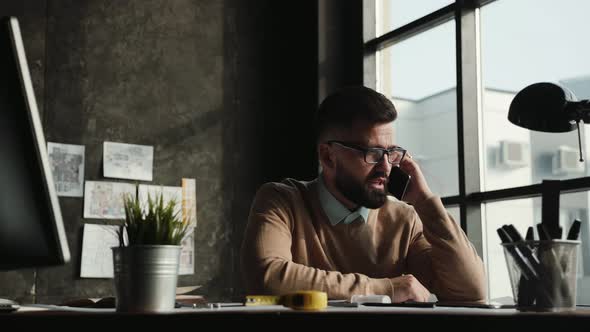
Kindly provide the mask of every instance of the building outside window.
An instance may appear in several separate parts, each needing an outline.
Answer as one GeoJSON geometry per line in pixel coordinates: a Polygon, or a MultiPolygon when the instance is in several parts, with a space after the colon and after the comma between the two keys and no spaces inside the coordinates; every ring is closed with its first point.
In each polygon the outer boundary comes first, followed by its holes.
{"type": "MultiPolygon", "coordinates": [[[[528,227],[541,222],[541,193],[539,188],[532,196],[524,189],[548,179],[571,180],[576,190],[562,193],[560,201],[560,223],[565,231],[576,217],[583,222],[578,270],[578,304],[590,304],[590,238],[588,214],[590,196],[583,183],[589,175],[588,162],[579,162],[577,132],[561,133],[543,133],[518,127],[508,121],[507,116],[510,103],[517,92],[531,84],[539,82],[554,82],[569,88],[580,99],[590,99],[590,45],[585,42],[585,32],[590,30],[590,22],[584,16],[590,9],[590,2],[582,0],[553,1],[549,0],[444,1],[364,0],[365,70],[365,85],[373,87],[390,98],[398,110],[399,116],[395,123],[397,143],[411,151],[420,164],[432,190],[441,196],[456,221],[460,222],[476,246],[486,265],[489,298],[493,300],[512,296],[504,255],[496,229],[505,224],[513,224],[524,235],[528,227]]],[[[583,155],[588,156],[590,141],[582,127],[583,155]]]]}

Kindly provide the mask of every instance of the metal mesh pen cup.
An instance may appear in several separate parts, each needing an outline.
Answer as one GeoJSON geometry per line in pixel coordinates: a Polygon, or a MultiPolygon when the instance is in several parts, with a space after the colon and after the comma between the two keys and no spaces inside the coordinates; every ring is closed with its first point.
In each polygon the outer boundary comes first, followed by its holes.
{"type": "Polygon", "coordinates": [[[562,240],[546,240],[544,241],[522,241],[511,243],[503,243],[504,253],[506,261],[516,308],[521,311],[561,311],[574,310],[576,306],[577,268],[577,258],[580,241],[562,240]]]}

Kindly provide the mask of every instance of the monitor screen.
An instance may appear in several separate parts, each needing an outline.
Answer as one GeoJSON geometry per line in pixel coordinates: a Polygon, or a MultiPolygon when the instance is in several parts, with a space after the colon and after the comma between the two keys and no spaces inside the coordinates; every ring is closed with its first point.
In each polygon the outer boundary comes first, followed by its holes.
{"type": "Polygon", "coordinates": [[[69,260],[70,255],[63,224],[61,212],[48,160],[46,144],[31,80],[18,21],[15,17],[1,18],[0,37],[0,270],[10,270],[23,268],[66,264],[69,260]]]}

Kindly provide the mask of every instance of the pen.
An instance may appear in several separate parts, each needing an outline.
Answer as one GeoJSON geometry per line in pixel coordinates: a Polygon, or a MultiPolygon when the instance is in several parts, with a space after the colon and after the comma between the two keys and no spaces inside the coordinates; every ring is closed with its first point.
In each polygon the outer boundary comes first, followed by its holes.
{"type": "Polygon", "coordinates": [[[530,226],[527,228],[527,232],[525,238],[528,241],[533,241],[534,239],[534,230],[532,226],[530,226]]]}
{"type": "Polygon", "coordinates": [[[543,267],[537,256],[533,252],[530,247],[523,243],[524,240],[516,228],[512,225],[505,225],[503,227],[511,238],[515,243],[521,243],[516,245],[520,250],[523,255],[530,265],[534,270],[538,276],[542,275],[543,271],[543,267]]]}
{"type": "MultiPolygon", "coordinates": [[[[541,223],[537,225],[538,230],[540,229],[538,228],[543,228],[543,234],[546,238],[543,240],[560,239],[561,239],[562,235],[562,229],[563,228],[558,225],[556,227],[552,228],[549,227],[541,222],[541,223]]],[[[541,234],[539,234],[540,239],[541,238],[541,234]]]]}
{"type": "MultiPolygon", "coordinates": [[[[552,248],[546,249],[542,247],[540,247],[538,251],[538,253],[539,257],[543,257],[545,252],[549,251],[550,255],[549,258],[553,261],[547,263],[552,266],[559,263],[559,261],[555,252],[552,248]]],[[[538,231],[540,240],[551,240],[549,233],[546,228],[542,223],[538,223],[537,226],[538,231]]],[[[565,270],[565,266],[562,265],[564,264],[560,264],[563,270],[565,270]]],[[[572,230],[570,228],[570,234],[572,230]]],[[[572,229],[573,227],[575,225],[572,225],[572,229]]]]}
{"type": "MultiPolygon", "coordinates": [[[[536,299],[535,288],[535,282],[527,280],[524,276],[521,276],[518,285],[518,291],[517,302],[518,306],[523,307],[528,307],[533,305],[536,299]]],[[[525,240],[530,241],[534,241],[534,229],[532,226],[528,226],[525,240]]],[[[529,246],[530,250],[534,247],[529,246]]]]}
{"type": "Polygon", "coordinates": [[[210,303],[209,302],[208,307],[212,309],[216,308],[235,307],[241,307],[246,305],[243,303],[210,303]]]}
{"type": "MultiPolygon", "coordinates": [[[[531,280],[538,279],[538,275],[536,274],[534,270],[527,262],[520,251],[517,247],[513,245],[508,245],[510,246],[505,246],[508,251],[511,255],[523,274],[527,280],[531,280]]],[[[509,235],[504,228],[498,228],[497,232],[503,244],[511,244],[513,243],[512,239],[509,235]]]]}
{"type": "MultiPolygon", "coordinates": [[[[561,261],[559,260],[555,251],[552,247],[541,246],[538,249],[537,254],[544,263],[547,268],[547,275],[545,279],[549,278],[558,280],[563,298],[572,298],[571,292],[567,284],[566,276],[565,272],[567,268],[567,262],[561,261]]],[[[552,239],[549,232],[544,224],[540,223],[536,225],[539,236],[539,239],[543,241],[551,241],[552,239]]],[[[558,232],[561,238],[562,228],[558,226],[558,232]]]]}
{"type": "Polygon", "coordinates": [[[551,238],[547,230],[542,223],[540,223],[536,225],[539,237],[539,240],[550,240],[551,238]]]}
{"type": "Polygon", "coordinates": [[[198,309],[204,308],[215,309],[229,307],[240,307],[246,305],[243,303],[206,303],[208,304],[200,303],[186,303],[176,302],[175,304],[175,308],[193,308],[195,309],[200,308],[198,309]]]}
{"type": "Polygon", "coordinates": [[[571,227],[568,233],[567,240],[577,240],[579,236],[580,233],[581,221],[577,219],[575,219],[571,226],[571,227]]]}

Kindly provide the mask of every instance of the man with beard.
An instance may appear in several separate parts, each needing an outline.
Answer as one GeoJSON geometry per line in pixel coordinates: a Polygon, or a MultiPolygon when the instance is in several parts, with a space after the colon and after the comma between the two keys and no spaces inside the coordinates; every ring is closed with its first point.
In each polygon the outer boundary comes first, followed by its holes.
{"type": "Polygon", "coordinates": [[[389,295],[394,302],[413,301],[427,301],[433,292],[439,300],[483,302],[486,297],[485,276],[482,262],[466,235],[446,211],[439,197],[432,193],[418,165],[404,149],[395,144],[393,123],[397,115],[394,105],[384,95],[365,87],[350,87],[330,95],[320,105],[317,117],[317,151],[322,170],[316,179],[308,182],[287,179],[279,183],[267,183],[259,189],[252,205],[243,243],[241,260],[247,294],[271,294],[278,295],[299,290],[317,290],[327,292],[329,299],[350,299],[352,295],[389,295]],[[387,194],[388,175],[393,167],[399,167],[412,177],[403,202],[387,194]]]}

